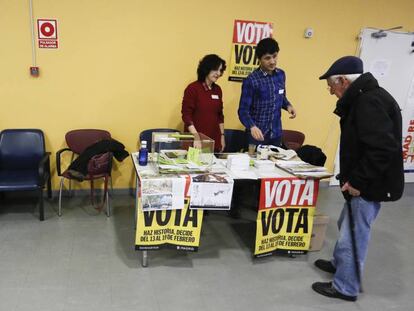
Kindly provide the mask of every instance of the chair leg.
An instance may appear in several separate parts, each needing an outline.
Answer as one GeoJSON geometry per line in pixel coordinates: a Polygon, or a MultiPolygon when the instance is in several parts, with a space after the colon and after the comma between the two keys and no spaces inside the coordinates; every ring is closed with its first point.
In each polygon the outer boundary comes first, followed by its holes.
{"type": "MultiPolygon", "coordinates": [[[[73,180],[69,179],[69,184],[68,189],[69,193],[69,197],[73,197],[74,193],[73,189],[72,188],[72,181],[73,180]]],[[[72,154],[70,162],[71,164],[74,160],[74,154],[72,151],[72,154]]]]}
{"type": "Polygon", "coordinates": [[[107,214],[106,212],[107,217],[110,217],[111,213],[110,199],[109,192],[107,192],[106,195],[106,199],[107,203],[106,201],[107,209],[107,214]]]}
{"type": "Polygon", "coordinates": [[[62,177],[60,182],[59,197],[59,203],[58,212],[58,216],[61,217],[62,213],[62,207],[61,203],[62,199],[62,193],[64,181],[64,177],[62,177]]]}
{"type": "Polygon", "coordinates": [[[39,191],[39,220],[42,221],[44,220],[44,213],[43,196],[43,191],[42,187],[39,191]]]}
{"type": "Polygon", "coordinates": [[[53,198],[52,197],[52,189],[51,182],[51,178],[50,174],[48,179],[47,186],[47,194],[49,199],[53,198]]]}
{"type": "Polygon", "coordinates": [[[94,183],[92,178],[90,181],[91,188],[90,186],[90,190],[91,202],[93,206],[95,204],[94,195],[94,183]]]}
{"type": "Polygon", "coordinates": [[[106,214],[108,218],[109,216],[110,218],[111,210],[109,199],[108,183],[108,179],[111,183],[111,188],[112,186],[111,177],[109,176],[107,177],[105,177],[105,179],[104,184],[105,182],[104,189],[104,193],[105,195],[104,200],[106,199],[107,210],[106,214]]]}
{"type": "Polygon", "coordinates": [[[111,198],[113,195],[113,187],[112,178],[113,177],[109,176],[111,192],[110,191],[111,198]]]}

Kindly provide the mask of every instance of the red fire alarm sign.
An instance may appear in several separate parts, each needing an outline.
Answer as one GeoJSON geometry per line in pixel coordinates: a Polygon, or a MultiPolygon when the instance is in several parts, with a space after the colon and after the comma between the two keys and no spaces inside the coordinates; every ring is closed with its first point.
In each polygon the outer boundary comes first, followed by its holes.
{"type": "Polygon", "coordinates": [[[57,20],[55,19],[39,19],[37,20],[38,30],[39,48],[58,48],[58,42],[57,37],[58,39],[57,30],[57,20]]]}

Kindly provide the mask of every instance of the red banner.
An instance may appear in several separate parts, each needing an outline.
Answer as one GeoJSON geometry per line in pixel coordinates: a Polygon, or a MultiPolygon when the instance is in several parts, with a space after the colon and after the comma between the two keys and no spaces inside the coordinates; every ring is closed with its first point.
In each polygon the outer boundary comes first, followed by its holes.
{"type": "Polygon", "coordinates": [[[277,207],[290,206],[315,206],[318,192],[319,182],[315,180],[310,180],[298,179],[295,177],[290,178],[273,178],[263,179],[261,188],[259,210],[277,207]]]}
{"type": "Polygon", "coordinates": [[[233,43],[248,44],[252,44],[256,45],[261,39],[270,37],[272,36],[273,26],[272,24],[267,22],[247,21],[239,20],[235,20],[234,24],[233,35],[233,43]]]}

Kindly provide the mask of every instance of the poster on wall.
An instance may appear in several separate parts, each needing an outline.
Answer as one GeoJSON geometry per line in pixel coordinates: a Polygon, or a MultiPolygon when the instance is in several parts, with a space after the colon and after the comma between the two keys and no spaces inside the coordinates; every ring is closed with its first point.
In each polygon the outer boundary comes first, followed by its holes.
{"type": "Polygon", "coordinates": [[[262,22],[239,20],[235,20],[234,22],[232,46],[232,51],[229,69],[229,81],[241,82],[245,78],[258,66],[258,62],[255,51],[257,43],[262,39],[272,37],[273,29],[273,23],[267,22],[262,22]]]}
{"type": "Polygon", "coordinates": [[[261,186],[259,204],[259,211],[257,216],[256,227],[255,257],[263,257],[278,253],[297,254],[302,254],[309,250],[312,232],[313,222],[313,218],[318,194],[319,184],[318,180],[291,178],[266,178],[261,180],[261,186]]]}
{"type": "Polygon", "coordinates": [[[57,20],[55,19],[37,19],[38,33],[38,44],[39,48],[43,48],[56,49],[58,48],[58,43],[57,24],[57,20]]]}
{"type": "Polygon", "coordinates": [[[411,81],[409,90],[406,101],[406,106],[404,111],[404,115],[403,120],[404,118],[403,133],[403,151],[404,169],[405,173],[410,173],[410,174],[414,173],[414,76],[411,81]]]}
{"type": "Polygon", "coordinates": [[[376,28],[363,28],[360,34],[360,56],[364,63],[364,70],[371,72],[378,81],[379,85],[386,89],[396,100],[401,109],[402,115],[402,149],[404,165],[405,178],[405,182],[414,182],[414,56],[413,52],[414,40],[414,33],[387,30],[383,30],[376,28]]]}

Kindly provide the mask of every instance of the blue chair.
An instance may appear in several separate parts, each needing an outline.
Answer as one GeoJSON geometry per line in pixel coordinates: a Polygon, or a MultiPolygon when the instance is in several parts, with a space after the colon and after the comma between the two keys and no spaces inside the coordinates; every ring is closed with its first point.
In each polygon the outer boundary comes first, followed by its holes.
{"type": "Polygon", "coordinates": [[[139,136],[139,140],[140,142],[144,140],[147,141],[147,145],[149,150],[151,151],[152,145],[152,133],[155,132],[180,132],[176,129],[168,128],[155,128],[153,129],[148,129],[141,132],[139,136]]]}
{"type": "Polygon", "coordinates": [[[48,198],[52,198],[51,187],[50,162],[49,158],[50,153],[45,151],[45,144],[44,135],[42,131],[38,129],[7,129],[0,132],[0,192],[23,191],[37,191],[39,196],[39,220],[44,221],[43,190],[47,183],[47,190],[48,198]]]}
{"type": "Polygon", "coordinates": [[[246,150],[247,142],[246,137],[246,133],[244,130],[230,129],[226,129],[224,130],[225,142],[225,147],[224,152],[242,152],[246,150]]]}

